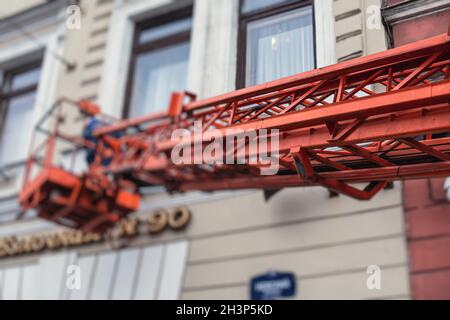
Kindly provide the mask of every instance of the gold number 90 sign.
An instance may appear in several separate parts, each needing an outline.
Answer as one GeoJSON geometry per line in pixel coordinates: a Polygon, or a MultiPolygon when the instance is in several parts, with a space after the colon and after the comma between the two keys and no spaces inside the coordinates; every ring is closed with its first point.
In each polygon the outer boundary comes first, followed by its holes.
{"type": "Polygon", "coordinates": [[[191,214],[186,207],[181,207],[170,210],[160,209],[151,214],[147,220],[149,232],[153,234],[160,233],[168,227],[174,230],[179,230],[183,228],[190,222],[191,214]]]}

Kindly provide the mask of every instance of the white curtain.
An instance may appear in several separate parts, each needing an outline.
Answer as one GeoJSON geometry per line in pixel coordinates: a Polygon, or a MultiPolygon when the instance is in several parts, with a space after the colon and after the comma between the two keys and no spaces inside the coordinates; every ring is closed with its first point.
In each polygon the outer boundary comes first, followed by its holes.
{"type": "Polygon", "coordinates": [[[246,85],[253,85],[262,83],[298,73],[310,70],[314,68],[314,47],[312,19],[312,11],[311,7],[307,7],[248,23],[247,60],[246,85]]]}
{"type": "Polygon", "coordinates": [[[35,101],[35,92],[33,92],[28,94],[14,98],[9,101],[5,117],[1,134],[0,147],[0,166],[2,166],[24,160],[28,152],[30,140],[33,128],[33,108],[35,101]]]}
{"type": "Polygon", "coordinates": [[[136,64],[136,72],[133,87],[133,91],[130,112],[130,117],[133,117],[147,114],[167,110],[170,100],[171,93],[175,91],[181,91],[185,90],[186,84],[190,43],[183,43],[155,51],[150,52],[139,57],[136,64]]]}

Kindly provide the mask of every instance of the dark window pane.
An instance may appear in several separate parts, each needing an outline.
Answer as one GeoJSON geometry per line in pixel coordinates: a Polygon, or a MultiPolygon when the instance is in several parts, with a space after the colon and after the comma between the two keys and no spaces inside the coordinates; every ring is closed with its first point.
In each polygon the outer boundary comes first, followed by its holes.
{"type": "Polygon", "coordinates": [[[247,13],[253,11],[258,10],[263,8],[290,1],[291,0],[244,0],[242,11],[243,13],[247,13]]]}
{"type": "Polygon", "coordinates": [[[7,105],[6,114],[1,132],[0,147],[0,166],[16,162],[22,160],[26,157],[27,147],[31,137],[33,116],[33,109],[35,101],[35,92],[33,92],[10,99],[7,105]]]}
{"type": "Polygon", "coordinates": [[[143,30],[139,36],[139,42],[140,44],[153,41],[167,37],[181,32],[187,31],[191,30],[192,20],[190,17],[185,19],[179,20],[166,24],[157,27],[153,27],[146,30],[143,30]]]}
{"type": "Polygon", "coordinates": [[[247,34],[246,85],[255,85],[298,73],[310,70],[314,68],[314,47],[312,9],[311,7],[305,7],[248,23],[247,34]]]}
{"type": "Polygon", "coordinates": [[[138,57],[136,63],[130,112],[129,116],[132,117],[160,111],[166,111],[170,100],[171,93],[175,91],[185,91],[190,45],[189,41],[173,46],[143,54],[138,57]]]}
{"type": "Polygon", "coordinates": [[[13,91],[33,85],[37,84],[39,81],[40,73],[41,69],[39,68],[35,68],[30,70],[13,75],[12,78],[10,91],[13,91]]]}

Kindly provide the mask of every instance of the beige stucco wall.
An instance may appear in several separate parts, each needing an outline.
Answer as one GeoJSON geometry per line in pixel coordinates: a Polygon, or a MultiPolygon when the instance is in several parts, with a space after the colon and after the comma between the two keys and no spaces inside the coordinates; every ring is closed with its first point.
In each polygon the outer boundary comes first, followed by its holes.
{"type": "Polygon", "coordinates": [[[384,191],[370,202],[356,201],[343,196],[329,200],[327,191],[320,188],[297,188],[284,190],[266,203],[260,191],[211,203],[205,203],[188,206],[194,214],[188,233],[190,240],[190,251],[182,298],[198,299],[231,298],[248,299],[249,281],[251,277],[273,270],[292,271],[298,276],[298,293],[296,297],[301,299],[360,298],[403,298],[409,296],[407,265],[407,258],[404,243],[400,184],[394,190],[384,191]],[[382,289],[371,291],[366,288],[366,268],[373,264],[379,265],[383,271],[382,289]]]}
{"type": "Polygon", "coordinates": [[[379,28],[368,28],[366,19],[370,18],[376,8],[380,8],[381,4],[381,0],[337,0],[333,2],[333,7],[335,18],[336,50],[336,55],[339,62],[369,54],[376,53],[387,49],[385,33],[381,23],[379,28]]]}
{"type": "Polygon", "coordinates": [[[106,42],[112,9],[115,1],[91,1],[85,0],[80,3],[82,13],[80,29],[67,30],[65,37],[65,43],[64,56],[70,61],[76,63],[76,70],[69,72],[63,70],[60,76],[61,81],[59,82],[58,93],[62,96],[66,96],[76,100],[81,99],[96,101],[98,97],[99,86],[101,79],[101,74],[105,52],[106,42]]]}

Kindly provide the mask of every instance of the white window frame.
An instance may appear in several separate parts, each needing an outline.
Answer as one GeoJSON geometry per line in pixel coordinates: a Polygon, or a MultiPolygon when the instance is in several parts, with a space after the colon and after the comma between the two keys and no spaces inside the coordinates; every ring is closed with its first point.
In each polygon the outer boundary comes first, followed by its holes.
{"type": "Polygon", "coordinates": [[[334,22],[335,20],[333,12],[333,0],[314,0],[315,25],[316,49],[316,56],[317,68],[321,68],[336,63],[336,40],[334,26],[334,22]]]}
{"type": "MultiPolygon", "coordinates": [[[[62,44],[60,40],[65,31],[63,27],[57,27],[56,29],[42,34],[35,34],[35,41],[25,36],[19,41],[12,40],[11,46],[0,49],[0,70],[2,71],[8,68],[12,65],[16,65],[16,62],[23,59],[23,63],[28,62],[28,57],[34,57],[38,56],[42,50],[43,52],[40,77],[36,94],[35,106],[33,106],[33,126],[51,105],[56,100],[57,78],[62,63],[55,58],[54,53],[62,54],[62,44]]],[[[12,181],[5,186],[0,180],[0,198],[12,195],[18,193],[22,185],[22,170],[18,170],[24,166],[18,166],[17,170],[13,170],[12,181]]],[[[25,147],[28,155],[29,144],[25,147]]],[[[23,161],[27,160],[25,155],[23,161]]],[[[3,43],[7,44],[8,39],[3,43]]]]}
{"type": "Polygon", "coordinates": [[[144,20],[154,9],[174,3],[170,0],[133,1],[127,4],[122,0],[116,0],[115,6],[110,21],[115,22],[110,24],[110,29],[108,33],[107,43],[99,93],[99,103],[102,107],[103,112],[120,118],[122,114],[127,77],[129,69],[135,24],[139,21],[144,20]]]}

